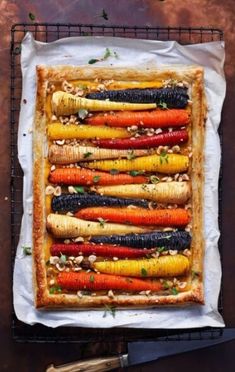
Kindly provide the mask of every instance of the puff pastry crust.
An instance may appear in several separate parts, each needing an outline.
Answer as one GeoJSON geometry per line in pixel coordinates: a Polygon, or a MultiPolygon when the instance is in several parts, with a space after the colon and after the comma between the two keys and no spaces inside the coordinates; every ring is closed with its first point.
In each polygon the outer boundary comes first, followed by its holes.
{"type": "Polygon", "coordinates": [[[184,306],[194,303],[204,304],[203,286],[203,263],[204,249],[203,214],[204,156],[204,139],[206,104],[204,92],[203,69],[197,66],[186,66],[166,67],[154,70],[148,68],[144,69],[93,67],[59,66],[53,67],[37,66],[37,93],[33,148],[33,252],[35,307],[44,309],[57,308],[67,309],[72,308],[99,308],[105,305],[126,308],[132,307],[137,308],[161,306],[165,305],[184,306]],[[106,294],[86,295],[79,297],[73,293],[50,293],[47,262],[49,249],[52,239],[46,228],[46,220],[49,209],[45,193],[50,166],[48,160],[48,149],[47,128],[51,113],[50,109],[51,91],[51,86],[59,87],[64,80],[70,83],[77,80],[104,81],[110,80],[125,81],[139,81],[172,80],[187,82],[190,90],[191,108],[191,144],[192,150],[191,163],[189,172],[191,181],[192,195],[191,199],[193,214],[191,234],[192,238],[190,263],[191,267],[187,279],[190,284],[188,290],[173,294],[126,294],[114,294],[113,298],[106,294]]]}

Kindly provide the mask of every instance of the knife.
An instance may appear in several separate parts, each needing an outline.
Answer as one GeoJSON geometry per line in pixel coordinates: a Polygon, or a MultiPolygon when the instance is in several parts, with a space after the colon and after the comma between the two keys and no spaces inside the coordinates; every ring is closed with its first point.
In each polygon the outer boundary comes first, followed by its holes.
{"type": "Polygon", "coordinates": [[[156,360],[160,358],[185,352],[200,349],[219,344],[235,339],[235,328],[223,330],[223,334],[219,338],[211,340],[198,340],[176,341],[141,341],[128,343],[128,354],[119,355],[119,356],[97,358],[74,362],[55,367],[54,365],[49,365],[45,372],[102,372],[109,371],[116,368],[123,368],[156,360]]]}

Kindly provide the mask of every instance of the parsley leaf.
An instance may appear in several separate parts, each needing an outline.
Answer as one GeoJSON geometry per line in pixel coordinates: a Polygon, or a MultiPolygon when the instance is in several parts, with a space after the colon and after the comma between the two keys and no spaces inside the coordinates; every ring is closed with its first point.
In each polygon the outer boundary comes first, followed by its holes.
{"type": "Polygon", "coordinates": [[[167,110],[168,108],[167,104],[164,102],[160,101],[158,105],[156,106],[159,107],[163,110],[167,110]]]}
{"type": "Polygon", "coordinates": [[[163,164],[164,160],[167,164],[168,162],[168,155],[166,151],[162,151],[160,155],[160,164],[163,164]]]}
{"type": "Polygon", "coordinates": [[[90,157],[93,153],[91,152],[87,152],[85,153],[84,153],[83,157],[86,158],[90,157]]]}
{"type": "Polygon", "coordinates": [[[147,275],[147,270],[145,268],[141,268],[141,275],[144,277],[148,276],[147,275]]]}
{"type": "Polygon", "coordinates": [[[76,193],[84,194],[85,190],[84,192],[84,187],[82,186],[74,186],[74,189],[78,192],[76,193]]]}
{"type": "Polygon", "coordinates": [[[89,280],[92,284],[95,280],[95,279],[94,275],[91,275],[89,279],[89,280]]]}
{"type": "Polygon", "coordinates": [[[61,293],[62,291],[61,287],[58,285],[56,285],[54,286],[49,289],[49,293],[51,294],[55,294],[53,293],[57,292],[61,293]]]}
{"type": "Polygon", "coordinates": [[[177,289],[176,288],[172,288],[171,290],[171,294],[176,295],[179,293],[177,289]]]}
{"type": "Polygon", "coordinates": [[[104,227],[105,223],[109,220],[102,219],[104,218],[99,217],[99,218],[96,219],[99,221],[101,227],[104,227]]]}
{"type": "Polygon", "coordinates": [[[106,48],[105,53],[103,57],[103,60],[105,60],[111,56],[112,56],[112,53],[110,49],[108,48],[106,48]]]}
{"type": "Polygon", "coordinates": [[[104,10],[106,9],[102,9],[102,12],[100,16],[101,17],[105,20],[108,20],[108,15],[106,11],[104,10]]]}
{"type": "Polygon", "coordinates": [[[99,176],[94,176],[93,178],[93,182],[96,183],[98,183],[101,177],[99,176]]]}
{"type": "Polygon", "coordinates": [[[165,249],[165,247],[159,247],[158,249],[157,247],[157,252],[160,253],[164,251],[165,249]]]}
{"type": "Polygon", "coordinates": [[[30,255],[32,254],[32,248],[28,246],[22,246],[23,251],[24,255],[27,255],[25,256],[30,255]]]}
{"type": "Polygon", "coordinates": [[[128,152],[127,157],[128,160],[132,160],[136,158],[136,156],[134,150],[130,150],[132,151],[128,152]]]}
{"type": "Polygon", "coordinates": [[[67,258],[65,254],[64,256],[61,252],[60,261],[65,264],[67,260],[67,258]]]}
{"type": "Polygon", "coordinates": [[[36,18],[34,14],[30,12],[28,15],[30,20],[32,21],[36,20],[34,19],[36,18]]]}
{"type": "Polygon", "coordinates": [[[107,313],[111,314],[113,317],[114,318],[115,318],[116,312],[116,308],[115,306],[111,306],[105,305],[105,310],[103,316],[104,319],[107,315],[107,313]]]}
{"type": "Polygon", "coordinates": [[[152,175],[151,177],[150,175],[150,179],[151,183],[156,184],[160,182],[160,179],[156,176],[152,175]]]}
{"type": "Polygon", "coordinates": [[[88,62],[88,64],[94,64],[100,61],[100,59],[98,59],[92,58],[94,59],[90,59],[88,62]]]}
{"type": "Polygon", "coordinates": [[[169,285],[167,280],[164,280],[162,284],[163,284],[163,288],[167,290],[168,288],[169,290],[169,285]]]}
{"type": "Polygon", "coordinates": [[[144,174],[144,172],[142,171],[131,170],[129,173],[130,175],[135,177],[136,176],[144,174]]]}
{"type": "Polygon", "coordinates": [[[111,175],[115,175],[119,173],[120,172],[116,169],[111,169],[110,172],[111,175]]]}

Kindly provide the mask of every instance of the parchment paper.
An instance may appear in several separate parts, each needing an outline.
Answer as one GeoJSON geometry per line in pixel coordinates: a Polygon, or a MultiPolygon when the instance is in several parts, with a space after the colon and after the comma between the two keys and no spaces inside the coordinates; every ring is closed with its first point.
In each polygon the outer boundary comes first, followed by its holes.
{"type": "Polygon", "coordinates": [[[17,317],[22,321],[29,324],[40,323],[52,327],[63,326],[106,327],[165,328],[188,328],[209,326],[224,327],[223,320],[217,310],[217,304],[221,278],[221,270],[220,257],[217,246],[219,235],[217,218],[218,214],[218,181],[220,161],[220,145],[217,131],[220,121],[221,111],[225,93],[225,82],[223,70],[224,58],[224,42],[214,42],[183,46],[173,41],[167,42],[106,37],[73,37],[59,40],[52,43],[43,43],[34,40],[31,34],[27,33],[22,43],[21,61],[23,78],[23,86],[18,139],[18,154],[20,163],[24,172],[24,187],[23,196],[24,214],[22,220],[21,233],[15,262],[13,290],[14,294],[14,306],[17,317]],[[205,205],[205,232],[206,240],[205,263],[205,292],[206,302],[205,306],[196,305],[182,308],[164,308],[137,310],[117,310],[114,319],[110,313],[104,318],[104,310],[49,311],[35,310],[33,303],[32,276],[32,257],[23,255],[23,246],[32,246],[32,131],[35,103],[36,86],[35,75],[35,66],[39,64],[54,65],[64,64],[79,65],[86,65],[91,58],[101,58],[104,54],[105,48],[109,48],[118,54],[118,58],[110,57],[105,61],[97,63],[97,66],[142,66],[159,67],[163,64],[195,64],[202,65],[205,69],[205,76],[206,94],[209,106],[208,120],[206,124],[205,205]]]}

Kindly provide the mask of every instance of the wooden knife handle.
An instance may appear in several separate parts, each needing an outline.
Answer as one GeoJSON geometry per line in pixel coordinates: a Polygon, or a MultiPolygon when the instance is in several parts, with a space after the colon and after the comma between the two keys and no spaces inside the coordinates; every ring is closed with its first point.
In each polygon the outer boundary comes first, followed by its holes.
{"type": "Polygon", "coordinates": [[[46,372],[98,372],[109,371],[113,369],[121,367],[123,365],[121,360],[122,356],[121,357],[117,356],[113,357],[105,357],[101,358],[89,359],[83,361],[79,361],[59,366],[55,367],[51,365],[47,367],[46,372]]]}

